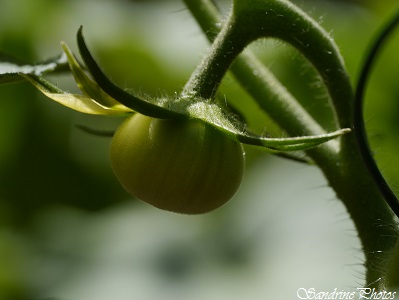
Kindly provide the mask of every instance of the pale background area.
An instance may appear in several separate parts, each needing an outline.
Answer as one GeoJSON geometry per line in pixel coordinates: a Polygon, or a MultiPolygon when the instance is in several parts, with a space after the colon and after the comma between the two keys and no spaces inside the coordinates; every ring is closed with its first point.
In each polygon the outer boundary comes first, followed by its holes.
{"type": "Polygon", "coordinates": [[[145,205],[131,206],[127,203],[103,213],[89,216],[72,210],[49,211],[42,219],[41,229],[47,234],[55,255],[39,253],[32,261],[31,269],[37,276],[33,283],[47,295],[59,295],[61,299],[94,300],[164,299],[225,300],[297,299],[295,294],[299,288],[315,288],[320,291],[331,291],[335,288],[350,291],[364,283],[361,264],[364,260],[354,229],[343,208],[326,185],[320,173],[314,167],[307,167],[277,159],[260,159],[255,167],[246,173],[242,187],[236,197],[228,204],[217,212],[205,216],[187,217],[162,212],[145,205]],[[68,264],[57,258],[56,252],[68,253],[79,261],[68,264]]]}

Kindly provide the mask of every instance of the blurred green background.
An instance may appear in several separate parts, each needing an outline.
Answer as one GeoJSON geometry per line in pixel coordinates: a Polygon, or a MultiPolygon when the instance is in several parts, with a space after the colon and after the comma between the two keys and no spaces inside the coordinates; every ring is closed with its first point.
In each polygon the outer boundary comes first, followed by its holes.
{"type": "MultiPolygon", "coordinates": [[[[328,187],[322,175],[316,168],[288,161],[248,148],[247,153],[248,165],[241,189],[231,201],[219,210],[203,216],[183,216],[160,211],[130,197],[121,187],[111,172],[108,155],[109,139],[91,136],[77,129],[75,125],[86,125],[97,129],[114,130],[122,119],[81,115],[51,102],[26,83],[0,85],[0,300],[57,299],[73,300],[242,299],[295,299],[298,288],[315,288],[328,291],[337,288],[349,290],[363,285],[364,279],[362,264],[364,259],[352,224],[343,207],[328,187]]],[[[76,51],[75,36],[78,26],[83,25],[87,42],[108,75],[121,86],[152,96],[171,95],[180,90],[206,51],[208,43],[181,1],[31,0],[0,0],[0,52],[5,52],[31,63],[60,54],[60,40],[65,41],[76,51]]],[[[399,36],[395,36],[384,50],[373,73],[367,94],[366,117],[368,130],[375,154],[385,175],[394,188],[398,185],[399,172],[398,101],[399,36]]],[[[354,84],[366,48],[377,29],[398,7],[397,0],[370,1],[309,1],[295,1],[324,25],[336,40],[341,49],[354,84]]],[[[277,41],[260,41],[250,46],[313,115],[327,128],[332,129],[324,90],[313,71],[293,49],[277,41]]],[[[252,129],[260,133],[267,131],[281,135],[268,116],[261,112],[231,76],[226,76],[220,91],[238,109],[242,111],[252,129]]],[[[77,91],[70,75],[57,75],[48,78],[66,90],[77,91]]],[[[226,13],[230,5],[230,1],[216,1],[226,13]]]]}

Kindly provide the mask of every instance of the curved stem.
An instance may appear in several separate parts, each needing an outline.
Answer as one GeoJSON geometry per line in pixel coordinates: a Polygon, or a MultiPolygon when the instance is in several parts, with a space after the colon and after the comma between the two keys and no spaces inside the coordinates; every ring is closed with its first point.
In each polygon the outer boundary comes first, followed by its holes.
{"type": "MultiPolygon", "coordinates": [[[[196,97],[209,98],[213,97],[224,75],[231,65],[232,73],[263,110],[292,136],[300,134],[309,135],[315,135],[324,134],[324,130],[278,80],[257,58],[250,50],[243,50],[248,42],[238,38],[237,34],[234,17],[230,16],[228,23],[224,25],[206,56],[191,76],[182,93],[182,97],[196,97]],[[237,40],[241,40],[239,44],[237,40]]],[[[213,41],[216,32],[222,28],[216,26],[220,21],[220,15],[211,0],[183,0],[191,11],[209,40],[213,41]]],[[[334,140],[319,146],[317,151],[321,156],[335,157],[339,151],[338,142],[334,140]]]]}
{"type": "Polygon", "coordinates": [[[354,102],[354,131],[358,146],[364,162],[366,166],[388,204],[397,216],[399,217],[399,202],[396,196],[382,175],[374,159],[368,142],[363,113],[364,95],[370,73],[377,56],[390,35],[399,24],[399,10],[390,21],[385,26],[380,32],[376,40],[370,49],[367,55],[362,69],[359,78],[355,93],[354,102]]]}
{"type": "Polygon", "coordinates": [[[262,1],[264,0],[242,1],[236,0],[230,15],[213,44],[211,50],[191,78],[184,90],[184,94],[192,94],[196,96],[212,97],[219,85],[222,78],[232,62],[247,45],[260,38],[276,38],[287,42],[299,50],[316,68],[323,80],[330,94],[336,114],[337,122],[340,128],[351,127],[352,123],[352,106],[353,93],[349,77],[344,66],[343,60],[336,45],[328,34],[320,25],[309,17],[290,2],[283,0],[262,1]]]}

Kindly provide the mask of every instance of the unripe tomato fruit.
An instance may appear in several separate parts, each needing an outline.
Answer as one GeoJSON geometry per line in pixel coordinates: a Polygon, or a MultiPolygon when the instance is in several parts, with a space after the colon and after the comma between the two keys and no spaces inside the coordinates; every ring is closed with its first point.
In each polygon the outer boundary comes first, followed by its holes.
{"type": "Polygon", "coordinates": [[[113,170],[116,176],[124,188],[132,195],[158,208],[174,212],[188,214],[197,214],[209,212],[219,207],[228,201],[235,193],[241,182],[244,166],[244,152],[241,144],[228,138],[212,127],[200,121],[192,120],[156,119],[139,114],[135,114],[124,122],[117,130],[111,142],[110,157],[113,170]]]}

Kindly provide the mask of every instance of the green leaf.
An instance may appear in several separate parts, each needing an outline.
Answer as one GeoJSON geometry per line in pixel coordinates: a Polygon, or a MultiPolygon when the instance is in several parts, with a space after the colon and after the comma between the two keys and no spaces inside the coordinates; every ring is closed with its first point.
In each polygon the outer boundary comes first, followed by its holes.
{"type": "Polygon", "coordinates": [[[268,138],[259,136],[246,131],[243,124],[235,124],[228,118],[224,112],[218,105],[204,101],[199,101],[187,107],[187,111],[192,118],[196,118],[205,122],[228,135],[232,138],[242,143],[261,147],[272,152],[308,150],[328,141],[336,138],[351,131],[349,128],[337,130],[335,132],[312,136],[291,137],[283,138],[268,138]]]}
{"type": "Polygon", "coordinates": [[[68,64],[67,59],[65,53],[55,58],[49,60],[45,62],[33,65],[25,64],[21,63],[16,59],[4,54],[0,54],[0,84],[7,83],[23,81],[23,77],[19,75],[24,74],[29,74],[37,76],[41,76],[45,74],[66,71],[68,68],[68,64]]]}
{"type": "Polygon", "coordinates": [[[82,113],[98,115],[122,115],[128,113],[132,113],[132,110],[123,106],[124,107],[107,107],[99,103],[95,100],[91,98],[84,95],[67,93],[63,91],[43,78],[39,76],[28,74],[19,74],[31,83],[40,91],[46,96],[51,99],[67,107],[82,113]]]}

